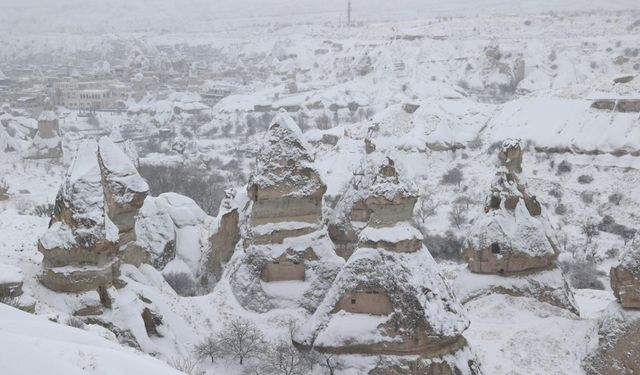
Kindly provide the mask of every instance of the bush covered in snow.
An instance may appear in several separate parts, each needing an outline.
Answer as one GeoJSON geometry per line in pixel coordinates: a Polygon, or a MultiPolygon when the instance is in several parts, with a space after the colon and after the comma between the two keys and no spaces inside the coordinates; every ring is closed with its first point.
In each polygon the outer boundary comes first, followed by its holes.
{"type": "Polygon", "coordinates": [[[569,282],[573,288],[582,289],[589,289],[604,290],[605,288],[599,277],[604,276],[602,272],[598,270],[595,263],[584,260],[576,260],[574,261],[564,261],[559,263],[564,273],[568,275],[569,282]]]}
{"type": "Polygon", "coordinates": [[[194,296],[196,293],[196,285],[192,277],[186,273],[168,273],[163,276],[167,282],[174,290],[178,295],[183,296],[194,296]]]}
{"type": "Polygon", "coordinates": [[[426,234],[424,237],[424,242],[427,247],[434,258],[455,261],[461,263],[465,261],[461,250],[463,245],[464,239],[455,235],[452,231],[448,231],[443,235],[432,235],[426,234]]]}
{"type": "Polygon", "coordinates": [[[590,184],[594,179],[592,176],[588,175],[580,175],[577,180],[580,184],[590,184]]]}

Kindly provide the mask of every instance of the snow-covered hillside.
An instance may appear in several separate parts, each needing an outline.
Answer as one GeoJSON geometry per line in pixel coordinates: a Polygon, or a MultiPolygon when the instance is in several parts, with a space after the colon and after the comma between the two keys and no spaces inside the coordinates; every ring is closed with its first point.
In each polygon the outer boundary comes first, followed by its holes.
{"type": "Polygon", "coordinates": [[[604,374],[593,369],[608,367],[627,375],[640,363],[632,354],[639,314],[618,304],[640,304],[640,119],[640,4],[635,0],[560,0],[351,1],[353,24],[345,26],[347,1],[276,0],[162,1],[0,0],[0,374],[174,374],[419,374],[435,370],[469,375],[604,374]],[[239,357],[224,336],[240,326],[258,345],[239,357]],[[518,170],[509,169],[502,153],[510,146],[517,148],[518,170]],[[55,154],[33,153],[48,132],[55,154]],[[470,250],[497,258],[471,259],[486,265],[468,268],[470,250]],[[296,371],[282,371],[283,355],[290,355],[296,371]],[[610,280],[609,271],[621,258],[623,267],[610,280]],[[508,262],[515,249],[529,257],[508,262]],[[102,108],[95,97],[109,93],[102,108]]]}

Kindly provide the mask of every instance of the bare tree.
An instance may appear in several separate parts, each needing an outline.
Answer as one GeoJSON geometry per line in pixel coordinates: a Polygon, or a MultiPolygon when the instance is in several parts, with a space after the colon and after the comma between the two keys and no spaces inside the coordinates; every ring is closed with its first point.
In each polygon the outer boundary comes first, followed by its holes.
{"type": "Polygon", "coordinates": [[[436,200],[431,196],[425,196],[421,201],[419,208],[419,216],[423,217],[429,217],[434,216],[437,212],[438,207],[441,205],[441,202],[436,200]]]}
{"type": "Polygon", "coordinates": [[[209,358],[213,364],[220,355],[221,357],[222,351],[219,341],[213,337],[208,337],[202,342],[198,344],[193,348],[193,352],[196,357],[200,360],[209,358]]]}
{"type": "Polygon", "coordinates": [[[451,224],[455,225],[459,230],[461,226],[462,225],[466,223],[466,219],[464,210],[463,206],[457,204],[453,206],[453,207],[449,214],[449,217],[451,224]]]}
{"type": "Polygon", "coordinates": [[[241,366],[245,359],[257,356],[264,350],[265,342],[262,332],[252,323],[243,319],[237,318],[230,321],[225,328],[222,333],[219,340],[220,345],[226,353],[238,359],[241,366]]]}
{"type": "Polygon", "coordinates": [[[304,375],[308,373],[313,366],[313,361],[310,356],[306,355],[293,346],[291,342],[283,342],[271,347],[266,356],[264,367],[268,374],[291,375],[304,375]]]}
{"type": "Polygon", "coordinates": [[[581,224],[581,230],[584,235],[585,235],[586,245],[588,245],[592,243],[592,241],[593,237],[598,235],[599,233],[598,229],[596,224],[595,224],[590,221],[586,221],[581,224]]]}

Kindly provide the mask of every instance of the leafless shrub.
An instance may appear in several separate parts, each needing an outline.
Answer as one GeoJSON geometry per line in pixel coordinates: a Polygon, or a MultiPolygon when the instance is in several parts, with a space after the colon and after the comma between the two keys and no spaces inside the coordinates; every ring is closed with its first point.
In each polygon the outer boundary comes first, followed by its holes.
{"type": "Polygon", "coordinates": [[[444,236],[438,235],[425,235],[424,242],[430,252],[435,258],[455,261],[460,263],[463,262],[462,252],[461,250],[463,246],[463,238],[455,236],[455,234],[451,231],[447,231],[444,236]]]}
{"type": "Polygon", "coordinates": [[[568,211],[566,206],[563,204],[561,203],[557,205],[554,210],[555,214],[560,215],[565,215],[567,212],[568,211]]]}
{"type": "Polygon", "coordinates": [[[5,179],[0,178],[0,200],[3,200],[8,198],[8,194],[9,186],[5,179]]]}
{"type": "Polygon", "coordinates": [[[0,303],[3,304],[14,307],[19,309],[21,306],[19,299],[20,298],[5,296],[4,297],[0,297],[0,303]]]}
{"type": "Polygon", "coordinates": [[[585,238],[586,245],[588,245],[592,243],[593,237],[599,235],[599,231],[598,230],[597,225],[590,221],[586,221],[581,224],[581,231],[585,238]]]}
{"type": "Polygon", "coordinates": [[[304,375],[310,372],[314,363],[314,357],[301,352],[290,343],[284,341],[270,347],[265,356],[264,365],[264,369],[267,374],[280,375],[304,375]]]}
{"type": "Polygon", "coordinates": [[[165,274],[164,277],[167,282],[174,290],[178,295],[183,296],[194,296],[196,293],[196,285],[193,279],[188,274],[184,273],[179,273],[175,272],[165,274]]]}
{"type": "Polygon", "coordinates": [[[453,206],[453,207],[449,214],[449,219],[451,224],[456,226],[459,230],[461,226],[465,224],[467,220],[463,206],[457,204],[453,206]]]}
{"type": "Polygon", "coordinates": [[[618,206],[619,206],[623,198],[623,196],[621,193],[617,192],[610,195],[609,194],[608,200],[609,202],[618,206]]]}
{"type": "Polygon", "coordinates": [[[580,194],[580,196],[581,198],[584,203],[589,204],[593,203],[593,198],[595,194],[594,192],[585,191],[580,194]]]}
{"type": "Polygon", "coordinates": [[[54,209],[54,205],[50,203],[46,203],[48,204],[37,205],[33,207],[33,211],[35,215],[42,217],[50,217],[53,213],[54,209]]]}
{"type": "Polygon", "coordinates": [[[577,180],[580,184],[590,184],[594,179],[592,176],[588,175],[580,175],[577,180]]]}
{"type": "Polygon", "coordinates": [[[468,142],[468,145],[469,149],[473,150],[477,150],[481,148],[483,144],[481,137],[479,135],[475,137],[475,138],[468,142]]]}
{"type": "Polygon", "coordinates": [[[463,180],[463,175],[461,170],[457,167],[454,167],[456,168],[453,168],[448,171],[442,176],[441,183],[447,185],[456,185],[459,187],[461,183],[463,180]]]}
{"type": "Polygon", "coordinates": [[[418,208],[418,216],[424,218],[433,216],[437,214],[437,210],[441,203],[441,202],[436,200],[431,196],[426,196],[421,199],[418,208]]]}
{"type": "Polygon", "coordinates": [[[182,372],[188,375],[204,375],[205,372],[200,369],[197,364],[197,361],[189,357],[179,357],[174,359],[170,361],[169,365],[177,370],[182,372]]]}
{"type": "Polygon", "coordinates": [[[66,325],[72,327],[80,329],[82,329],[85,327],[85,323],[80,319],[76,317],[69,317],[65,322],[66,325]]]}
{"type": "Polygon", "coordinates": [[[564,160],[560,162],[557,167],[557,174],[559,175],[569,173],[572,171],[572,165],[568,161],[564,160]]]}
{"type": "Polygon", "coordinates": [[[220,346],[220,341],[210,336],[200,343],[196,345],[193,349],[193,354],[200,360],[209,359],[213,364],[221,356],[223,352],[220,346]]]}
{"type": "MultiPolygon", "coordinates": [[[[152,194],[157,195],[167,192],[173,192],[185,195],[193,199],[204,211],[210,215],[216,215],[221,201],[224,197],[224,190],[228,188],[230,184],[241,181],[229,181],[221,174],[217,172],[213,172],[190,165],[170,166],[172,165],[141,165],[139,169],[140,173],[148,182],[152,194]]],[[[242,173],[232,173],[233,176],[241,177],[242,173]]]]}
{"type": "Polygon", "coordinates": [[[603,283],[597,277],[602,276],[602,272],[598,271],[594,263],[584,260],[576,260],[572,261],[564,261],[559,263],[564,273],[568,275],[569,281],[572,287],[580,289],[589,289],[604,290],[605,288],[603,283]]]}

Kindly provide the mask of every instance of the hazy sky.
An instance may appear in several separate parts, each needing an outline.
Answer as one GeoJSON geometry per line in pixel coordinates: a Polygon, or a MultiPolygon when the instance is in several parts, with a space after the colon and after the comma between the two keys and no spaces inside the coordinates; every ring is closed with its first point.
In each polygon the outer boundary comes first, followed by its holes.
{"type": "MultiPolygon", "coordinates": [[[[13,33],[34,32],[82,32],[155,31],[164,29],[170,31],[202,31],[219,29],[224,23],[251,18],[261,18],[297,21],[337,20],[345,15],[347,0],[0,0],[0,31],[13,33]]],[[[426,18],[441,15],[470,15],[494,13],[534,13],[548,11],[580,11],[606,8],[610,10],[631,9],[640,9],[640,0],[446,0],[352,0],[354,18],[369,21],[378,20],[426,18]]]]}

